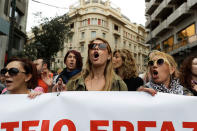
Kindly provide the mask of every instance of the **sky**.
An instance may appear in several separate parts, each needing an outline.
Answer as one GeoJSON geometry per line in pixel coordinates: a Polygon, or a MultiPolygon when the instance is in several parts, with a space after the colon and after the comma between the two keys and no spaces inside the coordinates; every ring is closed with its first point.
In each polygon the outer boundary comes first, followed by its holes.
{"type": "MultiPolygon", "coordinates": [[[[68,12],[68,10],[69,6],[78,2],[80,0],[35,0],[37,1],[51,5],[58,7],[62,7],[60,8],[56,8],[52,7],[42,4],[34,2],[31,0],[29,0],[28,14],[27,25],[27,31],[31,31],[31,27],[38,25],[40,21],[40,19],[34,15],[34,14],[38,12],[42,12],[42,16],[45,17],[53,17],[58,15],[62,15],[68,12]]],[[[145,0],[111,0],[111,3],[117,7],[120,7],[121,11],[121,13],[128,17],[131,21],[131,22],[139,24],[145,25],[145,15],[144,17],[145,11],[145,0]]]]}

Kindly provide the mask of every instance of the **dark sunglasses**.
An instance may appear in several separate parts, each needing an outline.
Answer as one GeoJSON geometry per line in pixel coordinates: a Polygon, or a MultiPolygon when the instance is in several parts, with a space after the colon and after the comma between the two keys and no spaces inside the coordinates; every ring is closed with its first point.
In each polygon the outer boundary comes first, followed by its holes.
{"type": "Polygon", "coordinates": [[[98,43],[91,43],[93,44],[89,44],[88,47],[90,49],[95,49],[98,44],[98,47],[100,50],[104,50],[107,49],[107,44],[103,43],[97,44],[98,43]]]}
{"type": "Polygon", "coordinates": [[[161,58],[155,61],[152,60],[148,62],[148,66],[153,66],[155,62],[156,62],[158,66],[160,66],[164,64],[164,59],[161,58]]]}
{"type": "Polygon", "coordinates": [[[25,73],[27,72],[22,72],[20,71],[16,68],[10,68],[9,70],[5,68],[1,70],[1,74],[4,75],[8,72],[10,76],[16,76],[19,72],[21,73],[25,73]]]}

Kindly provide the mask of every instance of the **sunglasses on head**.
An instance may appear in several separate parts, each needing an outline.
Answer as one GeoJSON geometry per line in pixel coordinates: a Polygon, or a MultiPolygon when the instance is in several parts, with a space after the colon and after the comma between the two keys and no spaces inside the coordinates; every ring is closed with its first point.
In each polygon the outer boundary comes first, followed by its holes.
{"type": "Polygon", "coordinates": [[[155,63],[156,62],[158,66],[160,66],[164,64],[164,59],[161,58],[155,61],[151,60],[148,62],[148,66],[153,66],[155,63]]]}
{"type": "Polygon", "coordinates": [[[20,70],[16,68],[10,68],[9,70],[5,68],[1,70],[1,74],[4,75],[8,72],[10,76],[16,76],[19,72],[22,73],[27,73],[25,72],[18,71],[20,70]]]}
{"type": "Polygon", "coordinates": [[[91,49],[95,49],[98,44],[98,48],[101,50],[103,50],[107,49],[107,44],[103,43],[98,43],[100,44],[94,43],[92,43],[88,45],[88,48],[91,49]]]}

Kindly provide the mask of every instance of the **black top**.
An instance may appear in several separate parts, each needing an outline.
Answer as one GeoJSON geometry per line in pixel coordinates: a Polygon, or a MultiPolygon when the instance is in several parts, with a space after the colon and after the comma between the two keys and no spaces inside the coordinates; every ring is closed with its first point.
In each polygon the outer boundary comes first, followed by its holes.
{"type": "Polygon", "coordinates": [[[144,84],[143,80],[139,77],[134,77],[136,78],[133,77],[129,79],[123,79],[123,80],[126,84],[129,92],[130,91],[136,91],[138,87],[143,86],[141,85],[145,85],[144,84]]]}

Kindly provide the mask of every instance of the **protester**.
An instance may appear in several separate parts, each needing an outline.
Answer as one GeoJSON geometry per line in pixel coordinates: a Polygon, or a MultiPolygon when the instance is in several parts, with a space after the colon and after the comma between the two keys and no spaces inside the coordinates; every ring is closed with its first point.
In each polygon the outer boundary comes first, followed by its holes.
{"type": "Polygon", "coordinates": [[[66,66],[66,68],[64,68],[64,69],[60,74],[56,81],[57,82],[59,78],[62,78],[64,84],[66,84],[70,78],[79,73],[80,72],[81,72],[83,64],[82,63],[82,59],[81,55],[78,51],[74,50],[71,50],[67,52],[64,58],[64,62],[66,66]]]}
{"type": "Polygon", "coordinates": [[[2,71],[1,69],[0,76],[0,95],[4,89],[5,91],[6,86],[5,88],[5,76],[2,72],[2,71]]]}
{"type": "Polygon", "coordinates": [[[190,90],[196,97],[197,95],[197,56],[190,56],[186,58],[183,62],[180,69],[181,74],[180,77],[181,84],[186,88],[190,90]]]}
{"type": "Polygon", "coordinates": [[[121,49],[123,50],[115,50],[113,54],[113,64],[115,71],[123,80],[126,84],[128,88],[129,91],[136,91],[138,87],[142,86],[144,84],[143,80],[139,77],[138,78],[138,74],[136,64],[131,52],[130,51],[126,49],[121,49]]]}
{"type": "MultiPolygon", "coordinates": [[[[143,79],[145,85],[147,83],[151,80],[151,75],[148,69],[148,65],[147,68],[147,70],[142,74],[138,76],[143,79]]],[[[158,52],[158,50],[154,50],[150,51],[147,57],[148,62],[149,60],[149,59],[152,55],[153,54],[155,53],[153,52],[158,52]]]]}
{"type": "Polygon", "coordinates": [[[37,71],[35,65],[30,61],[26,59],[14,58],[12,59],[11,59],[6,67],[7,68],[2,69],[1,72],[4,76],[5,74],[6,82],[6,87],[7,91],[2,93],[5,94],[29,94],[32,90],[33,89],[37,86],[37,71]]]}
{"type": "Polygon", "coordinates": [[[158,52],[153,52],[148,63],[149,71],[151,75],[151,81],[146,84],[145,83],[145,87],[141,87],[137,90],[142,91],[146,91],[154,95],[156,94],[156,91],[166,93],[178,94],[183,95],[188,95],[188,90],[185,89],[180,83],[178,77],[179,79],[179,72],[177,68],[177,65],[173,57],[168,54],[162,52],[156,51],[158,52]]]}
{"type": "Polygon", "coordinates": [[[92,40],[88,46],[88,56],[87,60],[86,67],[81,73],[70,80],[67,84],[67,90],[70,91],[126,91],[128,90],[125,83],[123,81],[119,76],[117,76],[113,70],[112,61],[112,52],[110,46],[106,40],[99,38],[94,38],[96,39],[92,40]]]}
{"type": "Polygon", "coordinates": [[[48,68],[48,65],[46,60],[42,59],[36,59],[38,60],[34,60],[34,65],[35,63],[38,73],[38,86],[43,88],[41,91],[40,88],[36,91],[40,91],[44,93],[51,92],[51,89],[53,85],[53,75],[48,68]]]}

